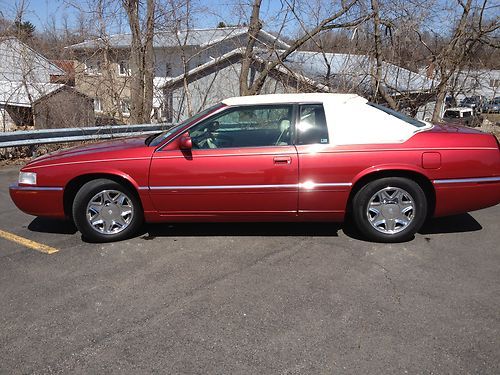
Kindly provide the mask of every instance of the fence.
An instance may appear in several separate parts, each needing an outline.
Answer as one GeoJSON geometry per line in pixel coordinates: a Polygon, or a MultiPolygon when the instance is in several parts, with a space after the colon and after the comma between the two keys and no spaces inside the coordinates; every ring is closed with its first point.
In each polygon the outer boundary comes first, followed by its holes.
{"type": "Polygon", "coordinates": [[[75,142],[80,141],[105,139],[134,136],[147,135],[161,132],[173,126],[169,123],[161,124],[149,124],[129,125],[107,126],[80,128],[45,129],[41,130],[6,132],[0,133],[0,148],[56,143],[75,142]]]}

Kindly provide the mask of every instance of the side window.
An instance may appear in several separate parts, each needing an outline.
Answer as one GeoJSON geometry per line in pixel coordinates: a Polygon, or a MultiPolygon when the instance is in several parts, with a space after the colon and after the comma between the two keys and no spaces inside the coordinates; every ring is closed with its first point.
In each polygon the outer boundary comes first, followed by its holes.
{"type": "Polygon", "coordinates": [[[299,145],[312,144],[325,144],[329,143],[328,130],[323,105],[319,104],[313,104],[309,105],[301,105],[299,118],[297,124],[297,142],[299,145]]]}
{"type": "Polygon", "coordinates": [[[274,146],[291,145],[291,137],[292,106],[286,105],[278,106],[254,106],[231,108],[202,122],[189,130],[193,143],[193,148],[203,149],[212,148],[245,147],[274,146]]]}

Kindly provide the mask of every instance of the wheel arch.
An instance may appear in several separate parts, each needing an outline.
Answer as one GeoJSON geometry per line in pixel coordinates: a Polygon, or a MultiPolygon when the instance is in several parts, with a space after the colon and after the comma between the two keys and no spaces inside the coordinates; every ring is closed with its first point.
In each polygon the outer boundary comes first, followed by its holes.
{"type": "Polygon", "coordinates": [[[407,178],[417,183],[423,190],[427,199],[428,207],[427,217],[433,216],[436,205],[436,196],[434,187],[430,179],[423,174],[414,170],[404,169],[386,169],[384,170],[378,170],[369,172],[359,176],[353,183],[346,206],[346,212],[350,214],[352,207],[352,201],[357,192],[368,183],[378,179],[390,177],[398,177],[407,178]]]}
{"type": "Polygon", "coordinates": [[[72,206],[74,198],[81,187],[88,182],[98,179],[109,179],[125,186],[135,195],[141,205],[142,203],[138,190],[138,185],[130,176],[117,173],[103,173],[100,172],[96,173],[88,173],[76,176],[69,181],[65,186],[63,196],[63,206],[66,217],[72,218],[72,206]]]}

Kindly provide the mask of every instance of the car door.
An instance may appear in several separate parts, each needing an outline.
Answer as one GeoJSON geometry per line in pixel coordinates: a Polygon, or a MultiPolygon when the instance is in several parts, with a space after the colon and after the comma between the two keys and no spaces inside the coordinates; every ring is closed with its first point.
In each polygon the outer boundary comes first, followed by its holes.
{"type": "Polygon", "coordinates": [[[174,216],[178,219],[194,217],[215,219],[218,217],[226,219],[230,216],[244,220],[287,217],[295,216],[297,212],[298,190],[298,163],[296,150],[292,143],[293,105],[260,105],[252,106],[231,107],[204,120],[189,129],[192,145],[191,150],[181,150],[178,144],[178,137],[164,147],[155,152],[151,162],[149,185],[151,198],[155,207],[161,215],[174,216]]]}
{"type": "Polygon", "coordinates": [[[351,183],[345,179],[345,173],[350,164],[343,153],[339,153],[331,143],[328,127],[323,104],[319,103],[300,104],[296,122],[296,144],[299,160],[299,202],[298,215],[306,220],[343,220],[345,206],[350,190],[351,183]]]}

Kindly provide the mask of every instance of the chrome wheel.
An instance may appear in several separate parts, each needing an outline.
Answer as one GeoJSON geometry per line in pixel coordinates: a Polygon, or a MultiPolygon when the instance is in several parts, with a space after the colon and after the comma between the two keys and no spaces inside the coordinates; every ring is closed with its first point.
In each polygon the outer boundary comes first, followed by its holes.
{"type": "Polygon", "coordinates": [[[366,213],[367,218],[372,227],[379,232],[386,234],[395,234],[401,232],[411,224],[415,216],[415,202],[412,196],[405,190],[399,187],[386,187],[376,192],[370,199],[367,206],[366,213]]]}
{"type": "Polygon", "coordinates": [[[127,195],[120,191],[116,190],[103,190],[94,195],[88,202],[86,210],[86,217],[88,222],[93,229],[98,232],[106,235],[119,233],[123,231],[129,226],[133,219],[134,215],[134,209],[132,201],[127,195]]]}

